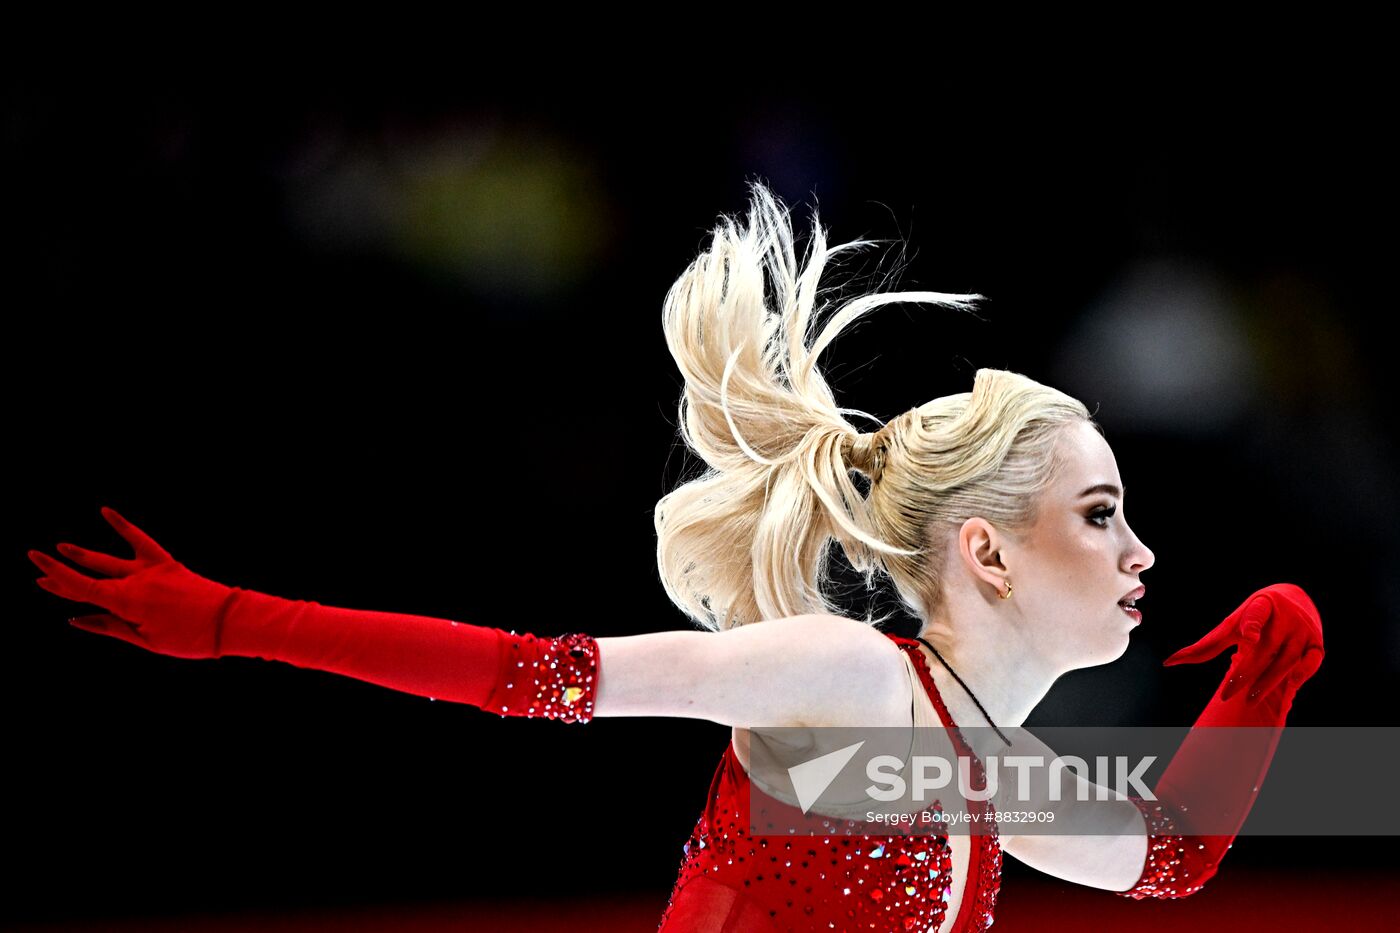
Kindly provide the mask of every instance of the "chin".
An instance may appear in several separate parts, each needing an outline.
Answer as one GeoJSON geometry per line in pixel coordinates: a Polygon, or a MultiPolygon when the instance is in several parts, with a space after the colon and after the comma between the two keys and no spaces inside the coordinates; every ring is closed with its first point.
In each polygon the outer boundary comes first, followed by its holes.
{"type": "Polygon", "coordinates": [[[1131,642],[1131,629],[1124,629],[1113,634],[1113,636],[1098,643],[1083,656],[1083,662],[1077,667],[1084,668],[1099,666],[1111,663],[1121,658],[1127,651],[1131,642]]]}

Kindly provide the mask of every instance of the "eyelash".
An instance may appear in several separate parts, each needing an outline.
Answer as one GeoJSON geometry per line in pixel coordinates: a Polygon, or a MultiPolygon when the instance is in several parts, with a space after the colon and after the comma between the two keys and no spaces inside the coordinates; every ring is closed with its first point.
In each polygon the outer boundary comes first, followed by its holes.
{"type": "Polygon", "coordinates": [[[1117,506],[1098,509],[1088,517],[1088,520],[1097,527],[1103,528],[1107,527],[1107,520],[1116,514],[1117,508],[1117,506]],[[1095,520],[1102,517],[1106,521],[1101,524],[1095,520]]]}

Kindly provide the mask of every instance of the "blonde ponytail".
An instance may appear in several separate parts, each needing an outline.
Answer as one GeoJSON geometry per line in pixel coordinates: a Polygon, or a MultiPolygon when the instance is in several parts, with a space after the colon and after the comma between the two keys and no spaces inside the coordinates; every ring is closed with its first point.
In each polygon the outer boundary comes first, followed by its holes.
{"type": "Polygon", "coordinates": [[[818,329],[818,285],[829,257],[873,243],[861,239],[830,247],[815,215],[806,264],[798,264],[787,210],[760,183],[754,183],[746,227],[725,216],[714,229],[712,243],[673,284],[664,301],[663,326],[668,346],[686,382],[678,410],[681,436],[708,469],[663,497],[655,508],[659,572],[669,598],[701,626],[717,631],[770,618],[835,611],[823,591],[830,540],[839,541],[853,567],[870,573],[889,558],[916,559],[923,549],[917,540],[887,541],[880,534],[880,517],[849,475],[856,468],[872,477],[872,491],[886,481],[887,462],[904,443],[900,426],[919,416],[914,409],[872,434],[861,434],[844,416],[867,414],[838,406],[816,365],[817,357],[847,325],[874,308],[894,302],[925,302],[969,310],[980,295],[914,291],[864,295],[841,305],[818,329]]]}

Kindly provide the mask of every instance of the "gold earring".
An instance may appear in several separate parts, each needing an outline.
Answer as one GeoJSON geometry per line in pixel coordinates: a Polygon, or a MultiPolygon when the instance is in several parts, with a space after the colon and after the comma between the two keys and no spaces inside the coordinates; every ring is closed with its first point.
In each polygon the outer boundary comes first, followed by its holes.
{"type": "Polygon", "coordinates": [[[999,594],[1001,599],[1007,599],[1011,597],[1012,593],[1012,586],[1008,579],[1007,584],[1007,590],[1005,594],[999,594]]]}

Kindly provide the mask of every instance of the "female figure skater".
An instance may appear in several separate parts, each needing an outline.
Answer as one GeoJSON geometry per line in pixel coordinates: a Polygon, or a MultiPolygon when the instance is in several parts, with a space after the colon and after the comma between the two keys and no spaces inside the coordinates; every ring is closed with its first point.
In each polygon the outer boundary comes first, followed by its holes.
{"type": "Polygon", "coordinates": [[[972,748],[959,727],[990,725],[998,743],[1032,742],[1019,727],[1062,673],[1118,659],[1127,647],[1153,555],[1125,522],[1123,481],[1102,432],[1079,401],[1013,372],[981,369],[970,392],[934,399],[864,433],[846,419],[814,364],[821,351],[856,317],[884,303],[917,300],[964,309],[981,296],[910,292],[865,295],[844,305],[815,333],[817,286],[828,257],[867,240],[829,248],[818,222],[805,266],[797,262],[785,208],[756,183],[746,227],[724,217],[709,247],[665,296],[663,328],[685,380],[680,433],[711,469],[665,496],[655,509],[660,575],[670,599],[703,629],[598,639],[580,631],[552,637],[428,617],[330,607],[224,585],[197,575],[110,507],[101,513],[135,551],[128,559],[61,543],[56,549],[93,576],[35,550],[41,588],[107,612],[71,619],[74,626],[180,658],[258,657],[350,676],[406,692],[464,703],[501,715],[587,723],[595,716],[671,716],[712,720],[734,728],[660,924],[663,931],[875,930],[982,931],[993,923],[1003,851],[1057,877],[1139,899],[1188,897],[1214,874],[1255,798],[1295,694],[1324,658],[1321,624],[1314,604],[1297,585],[1276,584],[1257,591],[1204,637],[1164,663],[1199,663],[1235,646],[1230,671],[1154,789],[1155,800],[1115,794],[1107,801],[1122,832],[1105,836],[999,835],[994,821],[980,834],[765,836],[748,832],[749,726],[932,726],[981,777],[989,748],[972,748]],[[922,624],[919,637],[906,640],[836,614],[821,590],[831,538],[869,582],[879,570],[922,624]],[[1265,740],[1228,757],[1210,739],[1212,726],[1260,726],[1265,740]],[[1214,835],[1189,835],[1188,802],[1206,796],[1218,807],[1214,835]]]}

